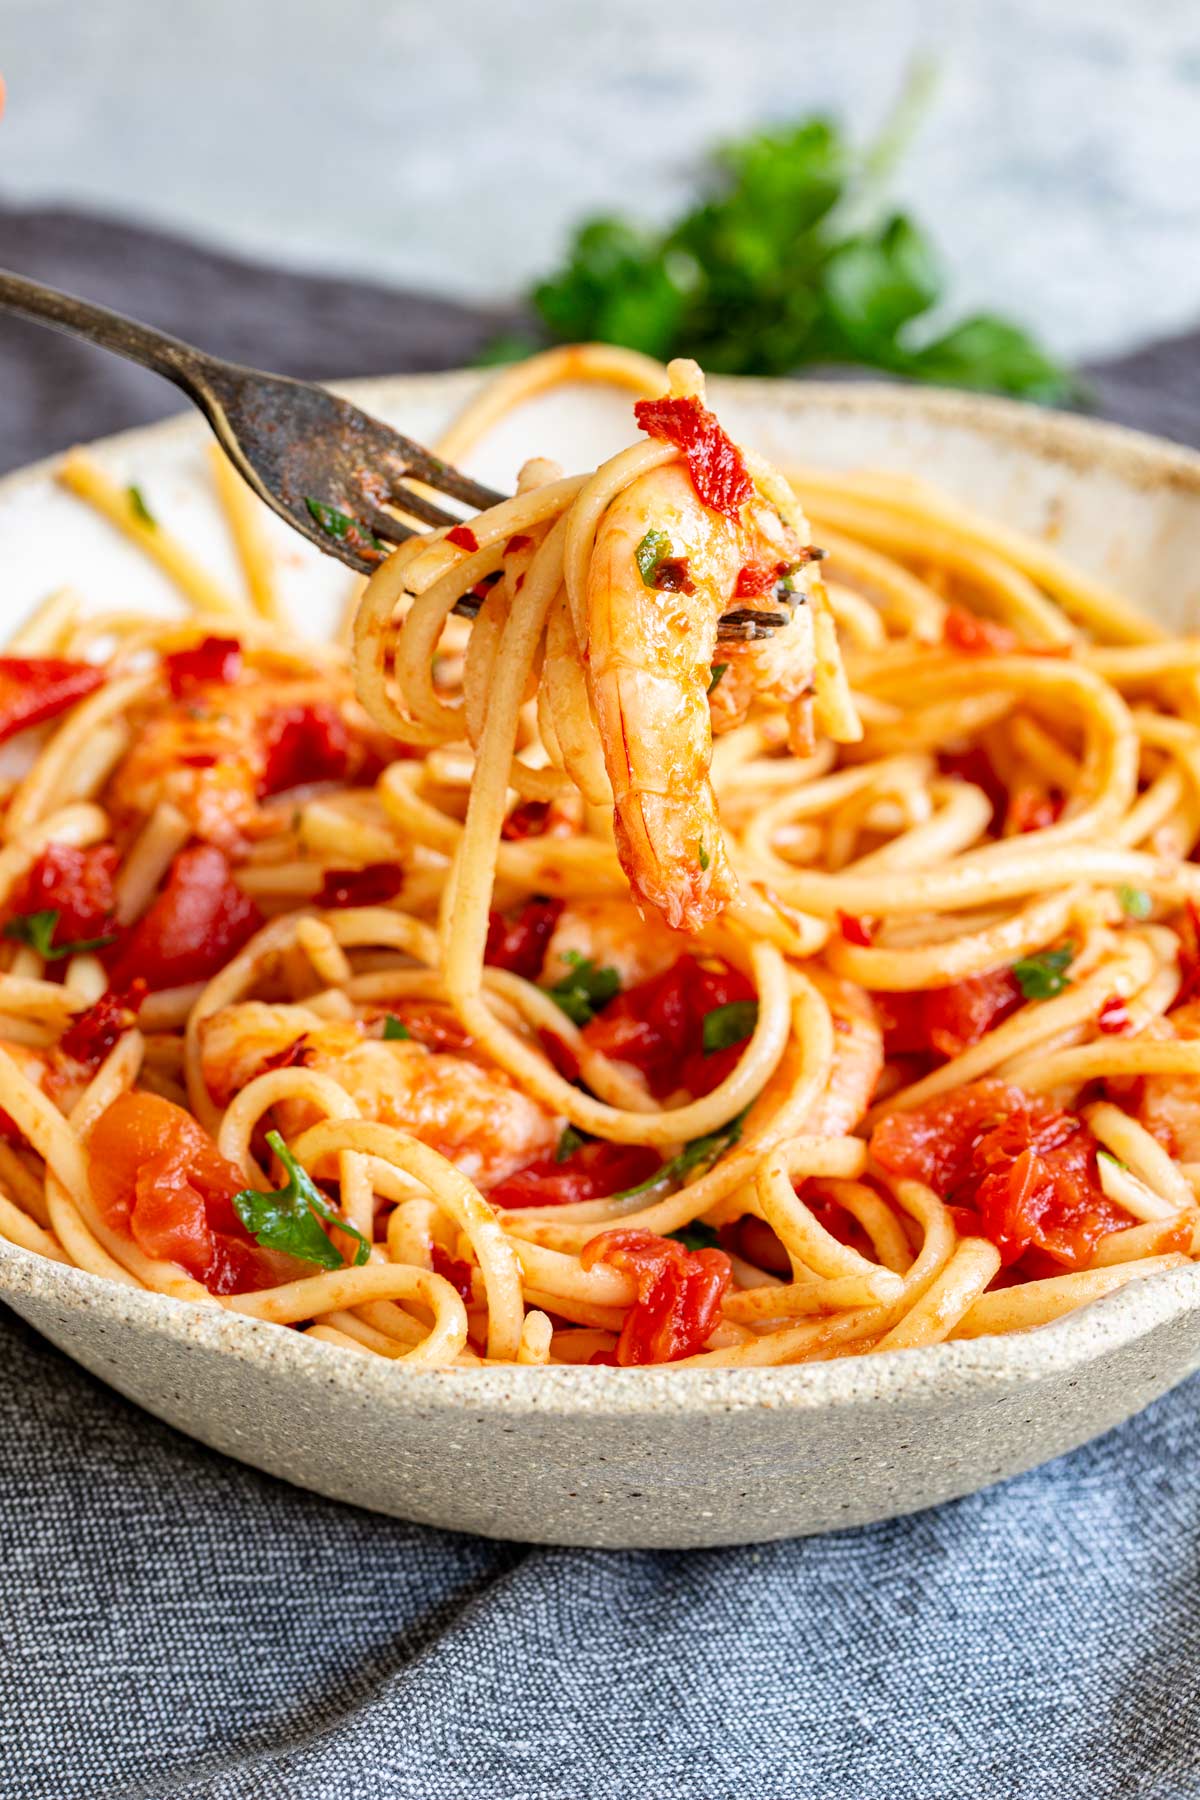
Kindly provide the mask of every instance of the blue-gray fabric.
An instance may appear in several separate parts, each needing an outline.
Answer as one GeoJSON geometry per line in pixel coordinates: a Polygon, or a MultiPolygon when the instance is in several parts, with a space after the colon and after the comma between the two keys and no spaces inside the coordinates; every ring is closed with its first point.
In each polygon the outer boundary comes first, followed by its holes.
{"type": "MultiPolygon", "coordinates": [[[[1200,1377],[1119,1430],[1046,1468],[932,1513],[817,1539],[701,1553],[606,1553],[501,1544],[438,1533],[321,1501],[210,1453],[130,1407],[0,1311],[0,1800],[644,1800],[1173,1800],[1200,1794],[1200,1377]]],[[[428,366],[470,353],[492,321],[335,283],[282,277],[121,228],[0,209],[0,261],[96,294],[215,346],[301,374],[428,366]],[[333,334],[338,318],[354,320],[353,358],[333,334]]],[[[12,462],[171,407],[138,377],[0,322],[0,448],[12,462]]],[[[1131,420],[1200,442],[1200,355],[1181,341],[1098,377],[1105,406],[1131,420]]]]}

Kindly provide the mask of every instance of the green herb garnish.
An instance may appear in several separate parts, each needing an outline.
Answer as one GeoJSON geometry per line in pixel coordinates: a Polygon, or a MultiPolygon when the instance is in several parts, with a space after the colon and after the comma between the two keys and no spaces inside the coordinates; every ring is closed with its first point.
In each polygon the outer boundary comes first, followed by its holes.
{"type": "MultiPolygon", "coordinates": [[[[603,341],[632,347],[663,360],[685,353],[713,372],[784,375],[812,363],[865,365],[919,380],[987,389],[1052,403],[1078,398],[1080,390],[1068,372],[1022,328],[995,314],[976,314],[939,333],[929,325],[945,308],[945,280],[931,241],[912,217],[886,205],[886,180],[906,147],[930,89],[928,69],[917,69],[874,147],[852,146],[834,121],[818,115],[728,144],[717,152],[704,196],[663,230],[613,216],[592,217],[576,229],[563,264],[538,285],[530,296],[544,328],[543,341],[603,341]]],[[[507,354],[526,354],[538,344],[505,345],[507,354]]]]}
{"type": "Polygon", "coordinates": [[[697,851],[699,866],[702,871],[707,871],[710,865],[711,859],[702,840],[698,840],[697,851]]]}
{"type": "Polygon", "coordinates": [[[598,967],[593,960],[576,951],[567,950],[562,957],[572,971],[553,986],[545,990],[565,1014],[579,1027],[586,1026],[595,1016],[596,1012],[620,991],[620,977],[616,970],[608,966],[598,967]]]}
{"type": "Polygon", "coordinates": [[[565,1163],[588,1139],[572,1125],[568,1125],[564,1129],[560,1137],[555,1153],[554,1161],[558,1164],[565,1163]]]}
{"type": "Polygon", "coordinates": [[[1150,894],[1144,890],[1121,884],[1117,890],[1118,899],[1123,911],[1127,916],[1140,920],[1147,919],[1152,908],[1152,900],[1150,894]]]}
{"type": "Polygon", "coordinates": [[[326,1235],[320,1221],[326,1221],[357,1241],[352,1267],[367,1262],[371,1248],[361,1233],[338,1214],[304,1169],[295,1160],[277,1131],[267,1132],[266,1141],[288,1174],[287,1185],[278,1191],[268,1192],[246,1189],[233,1196],[233,1206],[241,1222],[262,1247],[284,1252],[298,1259],[330,1270],[345,1267],[343,1256],[326,1235]]]}
{"type": "Polygon", "coordinates": [[[634,554],[643,586],[652,589],[656,588],[656,578],[662,564],[672,557],[672,545],[667,533],[654,529],[647,531],[636,547],[634,554]]]}
{"type": "Polygon", "coordinates": [[[135,518],[144,525],[153,528],[157,528],[158,521],[149,508],[140,487],[131,483],[126,490],[131,510],[135,518]]]}
{"type": "Polygon", "coordinates": [[[403,1041],[412,1039],[412,1034],[405,1022],[393,1014],[388,1014],[385,1019],[383,1033],[383,1040],[388,1041],[403,1041]]]}
{"type": "Polygon", "coordinates": [[[707,1055],[735,1046],[752,1036],[758,1017],[758,1003],[752,1000],[730,1002],[711,1010],[704,1017],[702,1025],[703,1052],[707,1055]]]}
{"type": "Polygon", "coordinates": [[[696,1220],[676,1231],[665,1234],[692,1251],[719,1246],[720,1240],[716,1230],[700,1221],[696,1220]]]}
{"type": "Polygon", "coordinates": [[[378,549],[387,549],[385,544],[349,515],[329,504],[310,496],[305,496],[305,505],[311,517],[330,536],[340,541],[362,542],[378,549]]]}
{"type": "Polygon", "coordinates": [[[698,1166],[713,1162],[740,1139],[748,1107],[720,1131],[690,1140],[677,1155],[660,1165],[659,1169],[639,1184],[608,1197],[612,1199],[626,1199],[658,1187],[669,1180],[680,1180],[698,1166]]]}
{"type": "Polygon", "coordinates": [[[707,691],[710,696],[716,688],[729,667],[729,663],[718,663],[711,666],[711,677],[707,691]]]}
{"type": "Polygon", "coordinates": [[[1012,971],[1025,999],[1041,1001],[1052,998],[1062,992],[1071,983],[1066,971],[1076,953],[1074,943],[1067,943],[1059,948],[1045,951],[1018,961],[1012,971]]]}
{"type": "Polygon", "coordinates": [[[3,927],[3,937],[23,943],[34,949],[44,960],[55,961],[78,954],[105,948],[115,942],[114,934],[57,945],[52,941],[61,916],[59,909],[44,909],[10,919],[3,927]]]}

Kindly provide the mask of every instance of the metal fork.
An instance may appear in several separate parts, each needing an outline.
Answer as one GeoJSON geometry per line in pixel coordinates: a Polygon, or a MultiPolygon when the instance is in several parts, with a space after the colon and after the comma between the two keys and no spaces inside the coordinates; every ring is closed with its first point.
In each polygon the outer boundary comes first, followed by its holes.
{"type": "MultiPolygon", "coordinates": [[[[200,408],[229,458],[255,494],[320,550],[362,573],[370,573],[396,545],[426,527],[453,526],[463,521],[411,487],[413,481],[469,508],[486,509],[506,498],[321,386],[271,374],[222,360],[167,334],[115,312],[8,271],[0,270],[0,309],[106,348],[171,380],[200,408]]],[[[788,614],[740,608],[721,619],[718,635],[727,640],[756,638],[787,622],[788,614]]],[[[461,608],[468,617],[479,607],[466,595],[461,608]]]]}

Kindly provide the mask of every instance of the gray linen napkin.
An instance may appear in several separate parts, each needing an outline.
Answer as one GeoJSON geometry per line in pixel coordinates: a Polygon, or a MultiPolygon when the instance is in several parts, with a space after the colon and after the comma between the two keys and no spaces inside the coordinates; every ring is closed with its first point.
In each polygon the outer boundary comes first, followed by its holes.
{"type": "MultiPolygon", "coordinates": [[[[0,1310],[0,1794],[3,1800],[717,1800],[1170,1800],[1200,1794],[1200,1445],[1193,1380],[1118,1431],[1046,1468],[932,1513],[816,1539],[736,1551],[619,1554],[489,1543],[374,1517],[308,1495],[214,1455],[126,1404],[0,1310]]],[[[0,262],[115,304],[226,353],[300,375],[436,368],[464,360],[505,320],[377,288],[263,270],[165,238],[69,214],[0,211],[0,262]]],[[[39,331],[0,321],[0,468],[177,408],[171,391],[147,376],[39,331]]],[[[1102,408],[1126,421],[1200,444],[1198,340],[1180,339],[1095,373],[1102,408]]]]}

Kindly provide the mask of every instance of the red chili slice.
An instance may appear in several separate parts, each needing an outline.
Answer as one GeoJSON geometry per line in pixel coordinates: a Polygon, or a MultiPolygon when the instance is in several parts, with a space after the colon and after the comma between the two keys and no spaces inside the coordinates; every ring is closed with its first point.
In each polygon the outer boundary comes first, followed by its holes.
{"type": "Polygon", "coordinates": [[[739,598],[756,598],[771,592],[788,568],[786,563],[778,562],[773,564],[749,563],[740,568],[735,588],[735,596],[739,598]]]}
{"type": "Polygon", "coordinates": [[[478,540],[474,532],[469,526],[459,524],[453,527],[446,533],[445,541],[468,552],[476,552],[479,547],[478,540]]]}
{"type": "Polygon", "coordinates": [[[95,665],[58,658],[0,657],[0,743],[34,725],[55,717],[100,687],[106,679],[104,670],[95,665]]]}
{"type": "Polygon", "coordinates": [[[1098,1029],[1107,1034],[1121,1034],[1130,1028],[1132,1021],[1124,999],[1116,995],[1111,995],[1103,1002],[1097,1017],[1098,1029]]]}
{"type": "Polygon", "coordinates": [[[753,495],[753,485],[739,450],[721,427],[714,414],[693,396],[676,396],[636,402],[634,410],[637,423],[651,438],[673,445],[683,453],[697,497],[712,510],[737,518],[740,507],[753,495]]]}
{"type": "Polygon", "coordinates": [[[170,653],[163,660],[171,693],[176,698],[182,697],[188,690],[204,684],[233,684],[238,678],[242,670],[243,654],[240,640],[209,635],[191,648],[170,653]]]}
{"type": "Polygon", "coordinates": [[[847,914],[839,910],[837,916],[841,935],[847,941],[859,947],[870,947],[873,941],[874,931],[874,922],[867,917],[847,914]]]}

